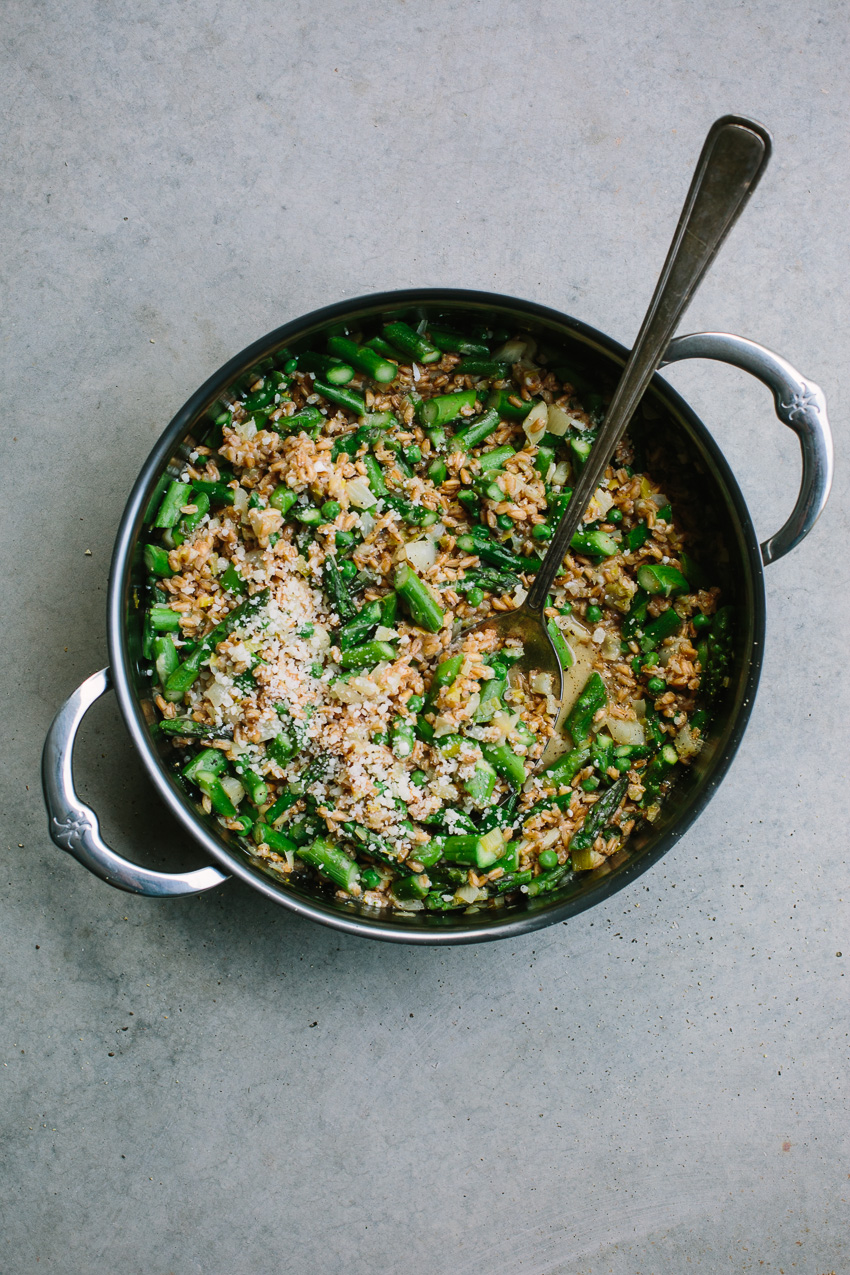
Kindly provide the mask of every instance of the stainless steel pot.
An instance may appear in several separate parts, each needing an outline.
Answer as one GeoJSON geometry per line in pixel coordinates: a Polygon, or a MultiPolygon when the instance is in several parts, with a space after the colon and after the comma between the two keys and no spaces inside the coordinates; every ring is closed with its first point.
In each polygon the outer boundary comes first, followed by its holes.
{"type": "Polygon", "coordinates": [[[802,454],[802,481],[796,504],[783,528],[760,545],[737,483],[714,440],[684,400],[657,374],[643,402],[654,432],[666,431],[671,456],[699,491],[699,508],[713,522],[725,547],[724,600],[736,602],[740,616],[737,661],[726,698],[703,750],[666,800],[657,823],[634,834],[625,848],[596,871],[580,874],[557,894],[472,913],[382,913],[271,878],[211,819],[203,816],[175,781],[147,724],[154,719],[149,682],[140,655],[140,623],[137,586],[144,580],[140,543],[145,514],[189,436],[197,438],[261,360],[282,348],[313,340],[334,324],[376,324],[387,314],[439,315],[456,322],[473,320],[528,331],[599,385],[616,382],[628,351],[582,322],[533,303],[493,294],[454,290],[412,290],[370,296],[330,306],[282,326],[243,351],[206,382],[177,413],[148,458],[131,493],[117,535],[110,575],[107,624],[110,665],[87,679],[64,704],[49,730],[43,753],[43,783],[52,840],[108,883],[131,892],[162,897],[199,893],[236,875],[272,900],[314,920],[362,936],[419,944],[461,943],[502,938],[564,920],[612,895],[654,864],[687,829],[719,787],[746,728],[761,670],[765,617],[763,567],[793,549],[810,531],[828,499],[832,469],[832,443],[822,391],[776,354],[744,338],[722,333],[698,333],[673,339],[662,366],[697,356],[722,361],[749,371],[773,392],[777,417],[799,435],[802,454]],[[75,735],[88,708],[109,689],[115,689],[124,720],[149,776],[166,805],[216,865],[184,873],[163,873],[136,866],[108,847],[100,836],[97,815],[77,797],[71,776],[75,735]]]}

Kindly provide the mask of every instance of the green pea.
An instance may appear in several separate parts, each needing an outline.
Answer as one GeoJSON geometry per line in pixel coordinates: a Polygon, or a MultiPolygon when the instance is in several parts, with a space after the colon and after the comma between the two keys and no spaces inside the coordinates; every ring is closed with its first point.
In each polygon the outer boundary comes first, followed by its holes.
{"type": "Polygon", "coordinates": [[[582,789],[587,792],[594,792],[600,786],[600,781],[598,777],[592,776],[584,780],[581,784],[582,789]]]}
{"type": "Polygon", "coordinates": [[[425,771],[418,769],[411,772],[410,781],[419,787],[423,787],[428,781],[428,777],[425,771]]]}
{"type": "Polygon", "coordinates": [[[467,601],[469,605],[475,608],[481,605],[484,599],[484,593],[480,588],[475,587],[467,593],[467,601]]]}
{"type": "Polygon", "coordinates": [[[514,521],[507,514],[497,515],[497,525],[500,530],[509,531],[513,529],[514,525],[514,521]]]}
{"type": "Polygon", "coordinates": [[[371,742],[378,745],[388,745],[390,741],[390,735],[386,732],[379,732],[372,735],[371,742]]]}
{"type": "Polygon", "coordinates": [[[691,621],[695,629],[698,631],[707,629],[712,624],[712,617],[700,612],[693,616],[691,621]]]}
{"type": "Polygon", "coordinates": [[[615,757],[613,760],[614,767],[619,771],[623,773],[627,772],[630,768],[631,763],[627,757],[615,757]]]}
{"type": "Polygon", "coordinates": [[[422,452],[418,445],[412,445],[404,451],[405,458],[409,465],[413,466],[421,462],[422,458],[422,452]]]}
{"type": "Polygon", "coordinates": [[[541,868],[546,869],[550,869],[558,866],[559,861],[557,852],[550,849],[540,851],[538,858],[538,862],[541,868]]]}
{"type": "Polygon", "coordinates": [[[425,700],[423,696],[415,694],[409,697],[406,706],[409,712],[414,713],[420,712],[424,706],[425,700]]]}
{"type": "Polygon", "coordinates": [[[361,873],[360,881],[362,886],[366,889],[373,890],[379,887],[382,881],[381,875],[373,868],[368,868],[361,873]]]}
{"type": "Polygon", "coordinates": [[[649,679],[647,683],[647,688],[653,695],[661,695],[666,689],[666,682],[664,679],[654,676],[649,679]]]}
{"type": "Polygon", "coordinates": [[[347,531],[337,531],[335,535],[335,543],[337,548],[348,548],[354,545],[356,539],[354,533],[347,531]]]}
{"type": "Polygon", "coordinates": [[[321,507],[321,513],[326,522],[332,522],[338,515],[341,511],[341,504],[335,500],[327,500],[321,507]]]}
{"type": "Polygon", "coordinates": [[[566,601],[559,609],[559,613],[564,616],[567,616],[571,614],[573,610],[572,604],[566,601]]]}
{"type": "Polygon", "coordinates": [[[353,560],[347,559],[339,567],[339,572],[342,579],[346,581],[352,580],[357,575],[357,568],[353,560]]]}
{"type": "Polygon", "coordinates": [[[586,610],[586,618],[589,623],[597,624],[602,618],[602,609],[592,603],[586,610]]]}
{"type": "Polygon", "coordinates": [[[606,517],[608,522],[615,525],[621,524],[623,520],[623,512],[619,508],[615,507],[610,509],[606,517]]]}
{"type": "Polygon", "coordinates": [[[297,370],[298,362],[297,358],[293,357],[286,362],[283,367],[283,373],[290,374],[297,370]]]}
{"type": "Polygon", "coordinates": [[[541,541],[550,539],[553,533],[550,525],[546,522],[535,525],[532,529],[532,538],[541,541]]]}

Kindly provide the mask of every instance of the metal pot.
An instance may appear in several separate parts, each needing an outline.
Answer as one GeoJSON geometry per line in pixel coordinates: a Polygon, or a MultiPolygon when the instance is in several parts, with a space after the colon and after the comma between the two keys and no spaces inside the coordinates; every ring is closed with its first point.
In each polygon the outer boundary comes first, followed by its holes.
{"type": "Polygon", "coordinates": [[[739,608],[737,665],[706,745],[664,803],[657,823],[634,834],[625,847],[597,870],[577,875],[559,894],[530,899],[499,909],[457,913],[383,913],[329,897],[304,885],[285,885],[266,874],[213,820],[202,815],[176,783],[147,724],[154,719],[149,683],[140,656],[140,624],[136,586],[144,579],[140,541],[144,515],[183,443],[237,391],[258,361],[281,348],[317,338],[332,324],[374,322],[390,312],[477,320],[528,331],[602,386],[615,383],[628,353],[620,344],[581,322],[534,303],[493,294],[458,290],[413,290],[369,296],[327,307],[280,327],[236,356],[196,391],[171,422],[149,456],[132,491],[118,531],[110,574],[107,623],[110,666],[86,679],[59,711],[48,733],[43,754],[43,780],[51,839],[106,882],[131,892],[162,897],[200,893],[236,875],[270,899],[312,919],[360,936],[423,944],[474,942],[515,935],[566,919],[610,897],[654,864],[690,826],[720,785],[746,728],[761,670],[765,620],[763,566],[788,553],[808,534],[825,504],[831,483],[832,443],[823,393],[780,357],[744,338],[721,333],[690,334],[671,341],[664,364],[695,357],[719,360],[749,371],[773,392],[777,417],[799,435],[803,460],[801,489],[792,513],[779,532],[760,545],[739,487],[715,441],[685,401],[656,374],[642,406],[654,429],[666,431],[672,456],[699,490],[698,507],[719,532],[727,558],[721,581],[725,598],[739,608]],[[77,797],[72,780],[73,741],[86,710],[109,689],[114,689],[126,724],[150,778],[164,802],[216,866],[172,874],[144,869],[121,857],[101,840],[96,814],[77,797]]]}

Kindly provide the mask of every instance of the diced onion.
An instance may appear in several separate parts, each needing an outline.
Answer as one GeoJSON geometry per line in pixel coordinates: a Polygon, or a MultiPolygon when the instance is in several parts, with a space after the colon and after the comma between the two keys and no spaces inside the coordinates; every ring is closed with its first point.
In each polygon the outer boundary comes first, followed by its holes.
{"type": "Polygon", "coordinates": [[[230,696],[229,688],[225,687],[221,682],[215,680],[210,683],[205,692],[205,697],[214,707],[219,708],[230,696]]]}
{"type": "Polygon", "coordinates": [[[530,361],[536,353],[536,341],[528,337],[523,339],[513,338],[504,343],[493,353],[492,358],[496,361],[514,363],[521,361],[530,361]]]}
{"type": "Polygon", "coordinates": [[[549,404],[548,409],[548,431],[554,435],[560,437],[564,436],[570,428],[582,431],[588,429],[586,420],[568,411],[556,404],[549,404]]]}
{"type": "Polygon", "coordinates": [[[225,775],[220,778],[221,786],[235,806],[239,805],[245,794],[244,788],[238,779],[232,776],[225,775]]]}
{"type": "Polygon", "coordinates": [[[608,714],[605,725],[617,745],[642,746],[645,742],[645,734],[643,725],[640,720],[624,720],[608,714]]]}
{"type": "Polygon", "coordinates": [[[457,889],[455,893],[455,897],[461,899],[465,902],[470,904],[476,901],[479,892],[477,887],[470,884],[465,884],[457,889]]]}
{"type": "Polygon", "coordinates": [[[568,462],[563,461],[556,464],[550,480],[554,486],[563,486],[568,480],[570,470],[568,462]]]}
{"type": "Polygon", "coordinates": [[[559,707],[559,702],[554,694],[554,683],[552,675],[548,673],[536,673],[532,679],[531,684],[531,689],[538,694],[542,694],[546,697],[547,711],[553,718],[557,718],[559,707]]]}
{"type": "Polygon", "coordinates": [[[674,745],[680,758],[685,759],[690,758],[700,751],[703,743],[702,739],[695,736],[689,726],[685,725],[679,730],[674,738],[674,745]]]}
{"type": "Polygon", "coordinates": [[[604,517],[613,505],[614,501],[613,495],[608,491],[602,488],[597,488],[594,494],[591,504],[591,508],[592,512],[590,520],[595,521],[600,518],[604,517]]]}
{"type": "Polygon", "coordinates": [[[482,836],[481,841],[482,848],[487,852],[493,853],[501,849],[503,842],[502,830],[499,828],[494,828],[482,836]]]}
{"type": "Polygon", "coordinates": [[[566,433],[570,426],[570,415],[561,407],[553,403],[548,405],[547,416],[547,423],[548,431],[554,435],[560,437],[566,433]]]}
{"type": "Polygon", "coordinates": [[[502,743],[513,730],[518,716],[518,714],[512,715],[500,708],[493,716],[490,722],[490,726],[495,728],[498,732],[497,743],[502,743]]]}
{"type": "Polygon", "coordinates": [[[523,429],[530,443],[535,446],[547,431],[548,415],[547,403],[541,401],[534,405],[523,421],[523,429]]]}
{"type": "MultiPolygon", "coordinates": [[[[350,678],[347,682],[338,679],[332,682],[329,689],[331,695],[345,703],[361,703],[366,700],[377,698],[381,693],[380,688],[372,678],[364,676],[350,678]]],[[[373,676],[377,673],[379,666],[373,672],[373,676]]]]}
{"type": "MultiPolygon", "coordinates": [[[[558,617],[557,624],[566,633],[571,635],[579,641],[587,642],[591,637],[588,631],[573,615],[558,617]]],[[[569,592],[569,584],[565,588],[569,592]]],[[[578,587],[582,587],[581,581],[578,587]]]]}
{"type": "Polygon", "coordinates": [[[377,501],[365,478],[357,476],[346,481],[346,490],[350,503],[360,510],[376,505],[377,501]]]}
{"type": "Polygon", "coordinates": [[[249,498],[247,491],[239,485],[233,490],[234,494],[233,507],[236,512],[242,514],[248,507],[249,498]]]}
{"type": "Polygon", "coordinates": [[[603,658],[610,660],[616,659],[620,654],[620,641],[617,634],[609,632],[606,635],[602,645],[601,652],[603,658]]]}
{"type": "Polygon", "coordinates": [[[423,573],[433,566],[437,557],[437,547],[434,541],[428,538],[424,538],[407,543],[404,547],[404,553],[411,566],[419,573],[423,573]]]}

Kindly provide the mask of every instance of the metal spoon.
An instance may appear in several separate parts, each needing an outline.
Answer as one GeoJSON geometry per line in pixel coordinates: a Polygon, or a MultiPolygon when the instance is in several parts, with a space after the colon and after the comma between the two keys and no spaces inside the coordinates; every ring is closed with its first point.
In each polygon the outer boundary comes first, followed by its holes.
{"type": "Polygon", "coordinates": [[[680,319],[715,256],[764,171],[772,150],[771,136],[763,126],[744,117],[724,116],[717,120],[708,132],[665,264],[637,338],[592,449],[523,604],[517,610],[490,616],[474,628],[495,631],[500,644],[509,638],[521,641],[524,653],[512,670],[514,676],[538,671],[556,675],[559,686],[559,711],[554,733],[537,764],[548,762],[560,748],[561,726],[592,667],[595,651],[588,639],[584,652],[574,652],[574,665],[565,671],[547,630],[544,613],[546,597],[616,447],[665,352],[680,319]]]}

